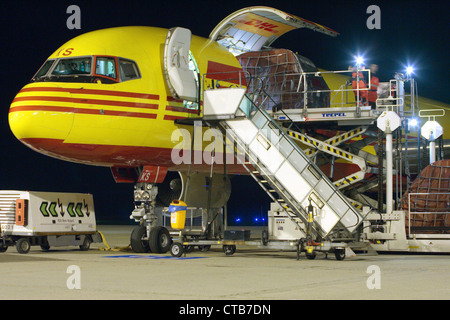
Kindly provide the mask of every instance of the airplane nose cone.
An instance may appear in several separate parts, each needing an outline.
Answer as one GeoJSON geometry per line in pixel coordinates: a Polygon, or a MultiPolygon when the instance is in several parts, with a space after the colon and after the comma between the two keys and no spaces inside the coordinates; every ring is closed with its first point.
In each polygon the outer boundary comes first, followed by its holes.
{"type": "Polygon", "coordinates": [[[36,86],[31,84],[24,87],[17,95],[10,106],[9,115],[9,122],[10,128],[17,139],[34,149],[39,151],[43,151],[41,145],[43,141],[63,141],[68,135],[71,129],[73,121],[72,102],[70,102],[70,93],[57,90],[59,88],[36,86]]]}

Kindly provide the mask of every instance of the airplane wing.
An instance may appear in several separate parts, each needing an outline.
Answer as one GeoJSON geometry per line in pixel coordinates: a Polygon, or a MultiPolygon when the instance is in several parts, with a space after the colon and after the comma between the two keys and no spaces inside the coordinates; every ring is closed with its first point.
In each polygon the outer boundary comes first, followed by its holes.
{"type": "Polygon", "coordinates": [[[291,30],[301,28],[307,28],[335,37],[340,34],[329,28],[307,20],[284,12],[273,8],[261,6],[255,6],[242,9],[231,14],[219,23],[211,33],[209,38],[228,48],[232,52],[236,54],[252,51],[258,51],[264,46],[269,46],[280,36],[291,30]]]}

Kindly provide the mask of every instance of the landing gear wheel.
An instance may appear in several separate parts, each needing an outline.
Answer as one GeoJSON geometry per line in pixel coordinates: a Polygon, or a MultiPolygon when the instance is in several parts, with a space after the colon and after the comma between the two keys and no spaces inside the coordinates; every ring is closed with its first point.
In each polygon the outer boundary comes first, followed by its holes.
{"type": "Polygon", "coordinates": [[[199,247],[198,245],[199,251],[204,252],[206,252],[210,250],[211,246],[212,245],[199,245],[199,247]]]}
{"type": "Polygon", "coordinates": [[[227,255],[233,255],[236,251],[236,246],[234,245],[224,245],[223,248],[223,252],[227,255]]]}
{"type": "Polygon", "coordinates": [[[91,241],[89,237],[85,237],[85,238],[82,245],[79,246],[80,250],[83,251],[88,251],[90,247],[91,241]]]}
{"type": "Polygon", "coordinates": [[[8,248],[8,246],[6,245],[0,244],[0,253],[6,252],[8,248]]]}
{"type": "Polygon", "coordinates": [[[50,250],[50,246],[47,240],[44,240],[41,244],[40,246],[42,250],[42,251],[47,252],[50,250]]]}
{"type": "Polygon", "coordinates": [[[181,257],[184,252],[184,249],[182,244],[177,242],[175,242],[171,244],[170,249],[170,254],[175,257],[181,257]]]}
{"type": "Polygon", "coordinates": [[[154,253],[165,253],[169,250],[172,243],[172,240],[169,231],[164,227],[161,226],[151,229],[150,233],[149,242],[150,250],[154,253]]]}
{"type": "Polygon", "coordinates": [[[16,248],[19,253],[24,254],[28,253],[31,247],[30,242],[27,238],[20,238],[16,243],[16,248]]]}
{"type": "Polygon", "coordinates": [[[334,249],[335,256],[337,260],[341,261],[345,259],[345,249],[336,249],[335,251],[334,249]]]}
{"type": "Polygon", "coordinates": [[[145,239],[147,235],[146,232],[146,227],[144,226],[138,226],[133,229],[130,239],[131,249],[132,247],[133,252],[138,253],[145,253],[150,252],[149,241],[145,239]]]}
{"type": "Polygon", "coordinates": [[[317,255],[316,252],[311,252],[313,253],[306,253],[306,258],[310,260],[314,260],[315,259],[317,255]]]}
{"type": "Polygon", "coordinates": [[[263,230],[262,233],[262,243],[263,245],[267,245],[268,243],[269,237],[268,230],[263,230]]]}

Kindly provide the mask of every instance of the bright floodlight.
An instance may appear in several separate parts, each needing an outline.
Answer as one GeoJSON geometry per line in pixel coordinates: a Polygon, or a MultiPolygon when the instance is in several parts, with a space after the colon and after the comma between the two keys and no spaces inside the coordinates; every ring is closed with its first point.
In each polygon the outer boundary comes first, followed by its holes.
{"type": "Polygon", "coordinates": [[[364,61],[363,57],[359,56],[357,56],[356,59],[356,64],[360,66],[361,65],[365,62],[364,61]]]}
{"type": "Polygon", "coordinates": [[[408,122],[409,126],[411,127],[415,127],[419,124],[418,123],[417,119],[413,118],[414,119],[410,119],[408,122]]]}
{"type": "Polygon", "coordinates": [[[414,72],[414,68],[412,66],[408,66],[406,69],[406,73],[409,75],[410,75],[414,72]]]}

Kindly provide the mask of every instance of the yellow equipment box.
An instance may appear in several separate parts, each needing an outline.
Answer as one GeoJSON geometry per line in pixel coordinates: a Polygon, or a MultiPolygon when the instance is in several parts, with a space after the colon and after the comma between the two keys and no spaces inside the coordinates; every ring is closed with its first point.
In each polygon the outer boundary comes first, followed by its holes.
{"type": "Polygon", "coordinates": [[[171,215],[171,227],[174,229],[184,229],[185,225],[186,216],[187,204],[182,201],[177,200],[173,200],[169,207],[169,211],[171,215]]]}

